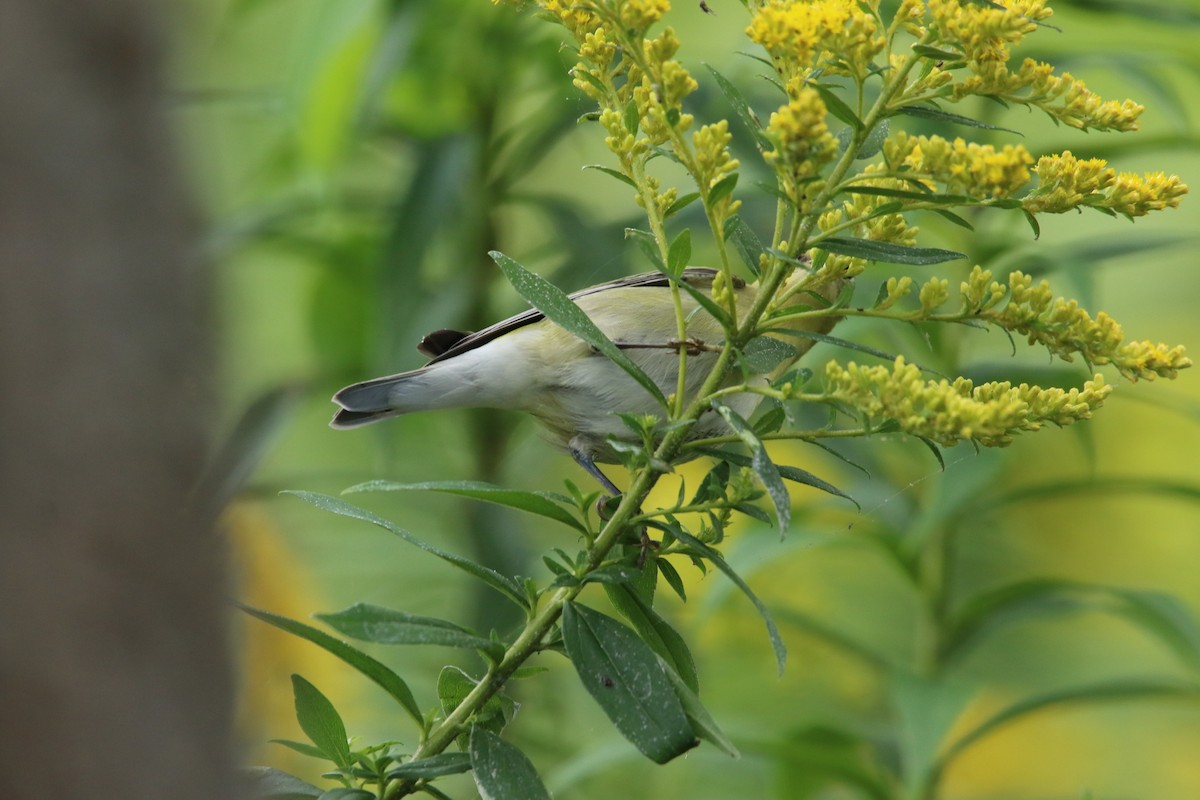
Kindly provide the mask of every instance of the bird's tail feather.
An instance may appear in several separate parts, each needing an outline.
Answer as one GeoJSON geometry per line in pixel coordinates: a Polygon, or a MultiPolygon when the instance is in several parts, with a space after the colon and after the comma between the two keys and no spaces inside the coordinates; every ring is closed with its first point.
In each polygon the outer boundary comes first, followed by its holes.
{"type": "Polygon", "coordinates": [[[422,379],[428,370],[420,369],[409,372],[375,379],[347,386],[335,394],[332,398],[341,408],[330,423],[331,427],[338,429],[353,428],[413,411],[436,407],[436,402],[431,399],[422,379]]]}

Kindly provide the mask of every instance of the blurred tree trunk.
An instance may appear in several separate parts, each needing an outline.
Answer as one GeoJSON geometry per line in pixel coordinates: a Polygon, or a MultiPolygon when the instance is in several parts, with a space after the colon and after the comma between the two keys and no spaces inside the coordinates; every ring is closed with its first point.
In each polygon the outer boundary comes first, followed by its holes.
{"type": "Polygon", "coordinates": [[[194,245],[192,221],[180,188],[161,102],[161,34],[150,23],[151,0],[5,0],[0,15],[0,410],[0,707],[0,798],[160,798],[208,800],[233,796],[228,738],[230,682],[226,653],[221,552],[207,522],[183,510],[202,455],[207,382],[202,319],[207,293],[187,254],[194,245]]]}

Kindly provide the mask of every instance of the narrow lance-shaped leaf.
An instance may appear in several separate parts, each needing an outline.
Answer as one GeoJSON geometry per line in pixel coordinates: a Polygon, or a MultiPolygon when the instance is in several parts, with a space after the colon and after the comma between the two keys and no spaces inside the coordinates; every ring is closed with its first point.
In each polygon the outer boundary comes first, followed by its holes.
{"type": "Polygon", "coordinates": [[[337,787],[325,791],[319,796],[318,800],[376,800],[376,794],[362,789],[356,789],[345,787],[337,787]]]}
{"type": "Polygon", "coordinates": [[[712,563],[736,585],[756,607],[764,621],[776,657],[778,669],[781,675],[785,667],[787,651],[778,627],[766,606],[724,559],[719,552],[681,529],[677,529],[672,532],[681,541],[689,545],[696,554],[712,563]]]}
{"type": "Polygon", "coordinates": [[[595,348],[624,370],[641,385],[665,408],[667,401],[661,390],[648,375],[624,354],[565,293],[540,276],[526,269],[513,259],[498,251],[490,251],[490,255],[500,268],[514,289],[550,320],[595,348]]]}
{"type": "Polygon", "coordinates": [[[550,796],[529,759],[515,746],[501,740],[499,736],[475,725],[470,732],[469,753],[476,785],[482,800],[550,800],[550,796]]]}
{"type": "Polygon", "coordinates": [[[713,76],[722,92],[730,102],[738,116],[743,122],[753,137],[757,148],[763,153],[772,146],[764,133],[760,121],[736,86],[710,65],[705,65],[713,76]]]}
{"type": "Polygon", "coordinates": [[[832,253],[874,261],[889,263],[915,265],[932,265],[966,258],[965,254],[954,251],[937,248],[923,248],[849,237],[829,237],[815,242],[814,247],[832,253]]]}
{"type": "Polygon", "coordinates": [[[1128,679],[1090,686],[1074,687],[1038,694],[1014,704],[994,715],[964,734],[943,750],[938,762],[938,771],[943,770],[969,746],[1007,724],[1046,708],[1073,703],[1155,698],[1160,697],[1183,697],[1200,698],[1200,685],[1193,682],[1164,679],[1128,679]]]}
{"type": "Polygon", "coordinates": [[[359,640],[383,644],[439,645],[449,647],[478,649],[495,656],[502,655],[503,644],[476,635],[456,624],[436,618],[415,615],[367,604],[359,603],[339,612],[315,616],[343,634],[359,640]]]}
{"type": "Polygon", "coordinates": [[[670,666],[664,662],[666,674],[676,692],[685,713],[695,732],[700,738],[708,741],[732,757],[739,758],[740,754],[732,742],[712,717],[700,700],[693,687],[689,686],[670,666]]]}
{"type": "Polygon", "coordinates": [[[665,763],[696,745],[696,737],[663,666],[654,653],[632,630],[604,614],[574,603],[564,605],[562,621],[563,639],[567,652],[585,687],[600,705],[621,733],[645,755],[658,763],[665,763]]]}
{"type": "Polygon", "coordinates": [[[405,681],[384,664],[322,631],[292,619],[240,604],[241,609],[252,616],[287,632],[313,643],[342,660],[385,690],[405,709],[418,725],[424,725],[424,717],[420,707],[405,681]]]}
{"type": "Polygon", "coordinates": [[[323,791],[294,776],[274,768],[262,767],[253,767],[245,771],[251,782],[251,796],[257,800],[308,800],[318,798],[323,791]]]}
{"type": "Polygon", "coordinates": [[[314,686],[300,675],[292,674],[292,680],[294,693],[296,716],[301,728],[313,743],[318,748],[332,761],[343,769],[350,765],[350,751],[345,726],[340,716],[330,701],[314,686]]]}
{"type": "Polygon", "coordinates": [[[762,442],[747,422],[732,409],[718,401],[713,401],[712,406],[725,420],[751,452],[750,466],[763,485],[775,509],[781,535],[785,533],[790,523],[791,509],[790,497],[778,468],[770,459],[762,442]]]}
{"type": "Polygon", "coordinates": [[[674,671],[693,692],[699,691],[698,678],[693,657],[683,637],[653,609],[651,605],[629,584],[608,584],[603,588],[616,609],[632,624],[642,638],[674,671]]]}
{"type": "Polygon", "coordinates": [[[896,110],[893,114],[941,122],[956,124],[964,126],[992,130],[1000,130],[1020,136],[1024,135],[1019,131],[984,122],[960,115],[925,106],[905,106],[896,110]]]}
{"type": "Polygon", "coordinates": [[[672,276],[680,276],[691,257],[692,247],[690,229],[683,229],[671,243],[669,250],[668,270],[672,276]]]}
{"type": "Polygon", "coordinates": [[[755,233],[740,216],[736,215],[726,221],[723,232],[726,240],[733,243],[744,263],[753,275],[758,276],[760,264],[759,263],[760,257],[764,251],[764,246],[755,233]]]}
{"type": "Polygon", "coordinates": [[[427,779],[465,772],[471,769],[471,763],[469,755],[465,753],[441,753],[425,758],[408,761],[388,771],[387,775],[388,779],[427,779]]]}
{"type": "Polygon", "coordinates": [[[528,608],[528,600],[522,587],[513,579],[463,557],[441,550],[379,516],[337,498],[317,493],[302,491],[289,491],[283,493],[292,495],[321,509],[338,515],[371,523],[392,533],[420,549],[430,553],[487,584],[523,608],[528,608]]]}
{"type": "Polygon", "coordinates": [[[429,491],[455,495],[483,501],[539,515],[556,521],[582,532],[587,530],[574,515],[543,493],[514,490],[478,481],[455,481],[411,483],[407,484],[381,480],[375,480],[356,485],[344,490],[343,494],[364,492],[429,491]]]}
{"type": "Polygon", "coordinates": [[[824,86],[817,85],[816,88],[830,114],[858,131],[863,130],[864,124],[854,111],[832,90],[824,86]]]}
{"type": "Polygon", "coordinates": [[[636,189],[637,185],[632,179],[615,169],[604,165],[594,164],[582,166],[582,170],[596,170],[611,176],[636,189]]]}

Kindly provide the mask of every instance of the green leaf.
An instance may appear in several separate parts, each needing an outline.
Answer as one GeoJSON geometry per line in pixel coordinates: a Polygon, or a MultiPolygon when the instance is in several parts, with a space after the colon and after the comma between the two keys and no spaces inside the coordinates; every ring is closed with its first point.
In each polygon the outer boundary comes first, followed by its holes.
{"type": "Polygon", "coordinates": [[[664,667],[650,648],[630,629],[606,615],[569,601],[564,606],[562,621],[563,638],[567,652],[585,687],[606,713],[620,732],[644,754],[658,763],[665,763],[695,746],[697,740],[664,667]]]}
{"type": "Polygon", "coordinates": [[[965,195],[937,194],[932,192],[913,190],[906,190],[888,187],[863,186],[853,185],[842,190],[844,193],[877,196],[883,196],[916,201],[926,203],[943,203],[949,205],[958,205],[976,203],[975,199],[965,195]]]}
{"type": "Polygon", "coordinates": [[[681,275],[691,257],[692,250],[690,229],[684,228],[670,244],[668,259],[668,272],[675,277],[681,275]]]}
{"type": "Polygon", "coordinates": [[[691,284],[687,279],[676,279],[672,276],[668,276],[671,280],[688,294],[728,331],[731,325],[728,313],[714,301],[710,296],[691,284]]]}
{"type": "Polygon", "coordinates": [[[758,336],[748,342],[741,354],[741,363],[747,371],[754,375],[759,375],[771,372],[785,362],[794,359],[799,355],[797,349],[773,336],[758,336]]]}
{"type": "Polygon", "coordinates": [[[624,113],[624,122],[627,132],[632,135],[637,135],[640,122],[640,118],[636,102],[631,98],[627,104],[624,113]]]}
{"type": "Polygon", "coordinates": [[[891,675],[891,693],[898,716],[898,743],[900,751],[900,763],[904,764],[905,796],[921,796],[915,789],[923,785],[935,785],[927,777],[936,773],[938,749],[973,695],[973,687],[963,682],[923,676],[895,670],[891,675]]]}
{"type": "Polygon", "coordinates": [[[664,211],[664,220],[669,218],[700,198],[701,196],[699,192],[692,192],[679,197],[669,206],[664,211]]]}
{"type": "Polygon", "coordinates": [[[953,615],[944,639],[946,659],[958,657],[996,628],[1034,615],[1065,610],[1099,610],[1123,616],[1144,632],[1156,638],[1192,669],[1200,671],[1200,624],[1179,601],[1170,596],[1153,592],[1123,589],[1049,578],[1014,582],[973,596],[953,615]]]}
{"type": "Polygon", "coordinates": [[[753,421],[753,428],[755,433],[761,437],[770,434],[776,433],[782,428],[788,417],[787,413],[782,405],[775,405],[753,421]]]}
{"type": "Polygon", "coordinates": [[[243,605],[238,607],[252,616],[287,632],[313,643],[340,659],[377,684],[392,696],[409,714],[420,727],[424,725],[424,715],[410,689],[403,679],[382,663],[324,632],[300,622],[275,614],[243,605]]]}
{"type": "Polygon", "coordinates": [[[503,741],[496,734],[474,725],[470,733],[469,753],[475,781],[481,800],[550,800],[550,796],[529,759],[515,746],[503,741]]]}
{"type": "Polygon", "coordinates": [[[655,562],[659,571],[666,582],[679,597],[683,602],[687,602],[686,590],[681,577],[672,563],[667,558],[657,558],[655,562]]]}
{"type": "Polygon", "coordinates": [[[1016,703],[997,713],[961,736],[945,749],[937,763],[937,769],[939,773],[971,745],[1002,727],[1012,722],[1044,709],[1062,705],[1084,702],[1149,699],[1163,697],[1189,698],[1194,699],[1200,697],[1200,686],[1193,682],[1164,679],[1128,679],[1088,686],[1072,687],[1038,694],[1016,703]]]}
{"type": "Polygon", "coordinates": [[[319,796],[318,800],[377,800],[377,796],[373,793],[362,789],[356,789],[345,787],[337,787],[325,791],[319,796]]]}
{"type": "Polygon", "coordinates": [[[601,80],[597,76],[586,70],[574,68],[568,71],[572,78],[578,78],[584,80],[592,86],[602,95],[607,94],[607,88],[601,80]]]}
{"type": "Polygon", "coordinates": [[[746,583],[729,565],[718,552],[681,529],[673,531],[679,540],[689,545],[695,554],[710,561],[732,581],[747,597],[754,605],[763,619],[776,657],[779,674],[783,672],[786,662],[787,651],[778,628],[768,609],[746,583]]]}
{"type": "Polygon", "coordinates": [[[658,246],[657,239],[650,232],[634,228],[625,228],[625,239],[633,239],[651,264],[660,272],[670,275],[666,265],[663,261],[658,246]]]}
{"type": "Polygon", "coordinates": [[[911,47],[915,53],[923,58],[927,58],[939,61],[952,62],[950,63],[966,60],[963,54],[947,50],[943,50],[926,45],[915,44],[911,47]]]}
{"type": "Polygon", "coordinates": [[[604,165],[594,164],[582,166],[582,170],[596,170],[615,178],[631,187],[638,189],[637,184],[630,178],[616,169],[604,165]]]}
{"type": "Polygon", "coordinates": [[[322,790],[298,778],[274,768],[264,767],[253,767],[245,771],[251,782],[251,797],[257,800],[308,800],[319,797],[322,790]]]}
{"type": "MultiPolygon", "coordinates": [[[[833,485],[803,469],[788,465],[776,465],[781,477],[788,480],[815,488],[835,496],[845,499],[861,509],[861,505],[852,497],[833,485]]],[[[702,454],[743,467],[751,466],[752,459],[741,454],[715,447],[695,447],[695,451],[702,454]]]]}
{"type": "Polygon", "coordinates": [[[1040,224],[1035,216],[1030,212],[1022,209],[1022,213],[1034,234],[1034,239],[1036,240],[1040,239],[1041,231],[1040,224]]]}
{"type": "Polygon", "coordinates": [[[442,753],[428,757],[405,762],[387,772],[387,779],[428,779],[465,772],[471,769],[471,761],[469,755],[465,753],[442,753]]]}
{"type": "Polygon", "coordinates": [[[864,239],[843,237],[831,237],[818,241],[813,247],[832,253],[875,261],[898,264],[919,265],[937,264],[967,258],[965,254],[954,251],[937,248],[923,248],[864,239]]]}
{"type": "Polygon", "coordinates": [[[664,662],[664,670],[696,735],[700,738],[713,744],[731,757],[739,758],[740,754],[732,742],[717,724],[699,698],[694,687],[690,686],[668,663],[664,662]]]}
{"type": "Polygon", "coordinates": [[[836,93],[826,86],[817,85],[816,88],[824,102],[829,113],[841,121],[849,125],[856,131],[863,130],[864,125],[857,115],[836,93]]]}
{"type": "Polygon", "coordinates": [[[410,544],[439,558],[480,580],[525,609],[529,608],[528,600],[522,587],[513,579],[462,557],[437,548],[387,520],[368,511],[331,496],[304,491],[288,491],[283,493],[292,495],[321,509],[338,515],[367,522],[389,531],[410,544]]]}
{"type": "Polygon", "coordinates": [[[991,124],[960,115],[925,106],[904,106],[891,113],[895,115],[901,115],[944,123],[954,124],[983,129],[1004,131],[1020,136],[1024,135],[1019,131],[991,124]]]}
{"type": "MultiPolygon", "coordinates": [[[[880,153],[889,132],[889,124],[886,118],[873,128],[861,144],[855,154],[855,160],[871,159],[880,153]]],[[[836,133],[836,137],[839,143],[839,153],[843,152],[850,146],[855,132],[853,128],[843,128],[836,133]]]]}
{"type": "Polygon", "coordinates": [[[324,752],[318,748],[310,744],[286,739],[270,739],[269,743],[281,745],[293,751],[309,757],[324,760],[326,759],[324,752]]]}
{"type": "Polygon", "coordinates": [[[603,588],[613,605],[633,626],[641,637],[674,671],[693,692],[699,692],[698,678],[693,657],[683,637],[664,619],[654,609],[633,587],[627,584],[608,585],[603,588]]]}
{"type": "Polygon", "coordinates": [[[359,640],[383,644],[438,645],[450,647],[476,649],[486,652],[495,657],[502,655],[504,647],[501,643],[475,635],[456,624],[436,618],[420,616],[367,604],[358,603],[339,612],[315,615],[321,620],[343,634],[359,640]]]}
{"type": "Polygon", "coordinates": [[[952,223],[969,231],[974,231],[975,227],[968,220],[957,214],[946,209],[934,209],[933,212],[952,223]]]}
{"type": "Polygon", "coordinates": [[[791,509],[790,497],[778,468],[770,459],[762,442],[747,422],[731,408],[717,401],[713,401],[712,405],[751,452],[750,467],[755,473],[764,487],[775,509],[781,536],[785,534],[790,523],[791,509]]]}
{"type": "Polygon", "coordinates": [[[941,471],[945,473],[946,467],[944,458],[940,447],[932,440],[926,437],[920,436],[915,437],[922,442],[930,451],[938,462],[941,471]]]}
{"type": "Polygon", "coordinates": [[[733,173],[726,176],[708,190],[706,204],[710,207],[714,206],[721,200],[730,195],[736,186],[738,181],[738,173],[733,173]]]}
{"type": "Polygon", "coordinates": [[[734,215],[726,221],[723,232],[726,240],[733,243],[743,261],[753,275],[758,276],[760,264],[760,257],[764,251],[764,246],[755,233],[739,215],[734,215]]]}
{"type": "Polygon", "coordinates": [[[519,491],[476,481],[448,481],[411,483],[407,484],[381,480],[375,480],[353,486],[345,490],[342,494],[365,492],[426,491],[445,493],[471,498],[539,515],[559,522],[583,533],[587,532],[585,526],[572,514],[556,502],[547,493],[519,491]]]}
{"type": "Polygon", "coordinates": [[[350,752],[345,726],[340,716],[330,701],[314,686],[298,674],[292,674],[296,716],[301,728],[315,746],[340,768],[348,768],[351,764],[350,752]]]}
{"type": "Polygon", "coordinates": [[[528,301],[550,320],[595,348],[624,370],[641,385],[665,408],[667,401],[661,390],[645,372],[635,364],[605,336],[578,306],[573,303],[565,293],[543,278],[527,270],[514,260],[498,251],[492,251],[488,254],[494,259],[512,286],[528,301]]]}
{"type": "Polygon", "coordinates": [[[744,98],[736,86],[710,65],[704,64],[713,76],[722,92],[734,108],[735,112],[745,125],[753,137],[757,148],[763,153],[772,145],[763,132],[761,122],[744,98]]]}

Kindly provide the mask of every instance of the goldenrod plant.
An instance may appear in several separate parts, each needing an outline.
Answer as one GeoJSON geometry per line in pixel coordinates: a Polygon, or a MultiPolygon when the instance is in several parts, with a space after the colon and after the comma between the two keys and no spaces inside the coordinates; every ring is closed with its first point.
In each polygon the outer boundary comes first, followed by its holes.
{"type": "MultiPolygon", "coordinates": [[[[316,627],[251,608],[248,613],[327,649],[387,691],[413,723],[397,744],[353,741],[334,706],[308,680],[293,677],[298,720],[310,741],[283,744],[333,765],[327,776],[338,788],[325,791],[274,770],[261,773],[268,796],[390,800],[417,793],[446,797],[441,778],[470,771],[483,798],[547,798],[533,763],[502,736],[517,707],[508,690],[516,678],[537,679],[528,662],[544,650],[563,653],[619,732],[652,761],[667,762],[704,742],[735,756],[738,748],[703,705],[690,646],[654,607],[659,582],[687,600],[681,565],[724,573],[760,611],[782,672],[787,650],[767,607],[721,554],[726,530],[738,515],[773,524],[786,536],[792,511],[786,480],[850,501],[838,487],[806,470],[772,460],[766,442],[788,440],[818,445],[891,433],[921,440],[936,454],[959,443],[1002,448],[1018,435],[1089,420],[1115,389],[1099,368],[1109,366],[1124,381],[1175,377],[1191,364],[1182,347],[1130,339],[1110,315],[1092,312],[1021,270],[998,277],[983,263],[951,281],[965,254],[923,244],[916,221],[928,214],[970,231],[981,214],[1023,216],[1035,238],[1043,215],[1089,210],[1130,220],[1177,206],[1188,190],[1176,175],[1120,173],[1099,159],[1031,152],[1016,139],[1001,146],[969,141],[969,132],[1008,133],[992,124],[947,109],[976,96],[1042,113],[1062,125],[1087,131],[1136,132],[1141,105],[1099,98],[1077,78],[1036,60],[1014,58],[1013,49],[1051,24],[1046,0],[777,0],[745,2],[745,33],[777,98],[765,124],[736,85],[716,70],[694,77],[678,58],[686,44],[663,22],[668,0],[548,0],[494,10],[498,14],[534,13],[564,28],[578,55],[569,80],[596,105],[580,122],[594,126],[612,157],[597,168],[625,186],[646,222],[626,231],[658,278],[644,281],[672,332],[655,345],[672,366],[654,371],[626,338],[600,328],[594,293],[578,303],[505,253],[491,254],[514,288],[536,309],[527,320],[556,327],[591,346],[589,358],[611,359],[626,387],[594,412],[619,418],[606,449],[629,472],[626,490],[610,497],[566,482],[566,492],[524,492],[479,482],[366,483],[349,492],[434,491],[474,498],[535,514],[566,527],[578,545],[546,555],[547,579],[508,575],[443,549],[342,498],[302,491],[293,494],[325,511],[373,524],[477,579],[524,615],[514,632],[479,632],[449,621],[363,604],[318,618],[343,636],[380,644],[440,644],[478,654],[477,672],[447,665],[436,679],[437,706],[420,705],[405,679],[379,661],[316,627]],[[1045,386],[942,375],[914,360],[838,335],[839,325],[855,317],[909,325],[996,329],[1067,362],[1079,359],[1094,375],[1077,386],[1045,386]],[[678,464],[701,457],[715,462],[693,486],[680,479],[675,502],[649,504],[650,491],[678,464]],[[697,121],[689,104],[702,79],[722,94],[734,120],[697,121]],[[758,231],[740,214],[743,196],[761,190],[774,197],[771,229],[758,231]],[[932,268],[923,282],[898,271],[874,290],[858,284],[870,264],[932,268]],[[771,180],[756,188],[741,179],[744,159],[758,159],[771,180]],[[904,129],[915,120],[961,130],[965,136],[949,138],[904,129]],[[692,262],[701,235],[711,239],[715,262],[698,269],[692,262]],[[733,126],[744,126],[751,148],[735,156],[733,126]],[[596,608],[599,592],[625,621],[596,608]],[[811,424],[814,407],[828,410],[823,423],[811,424]]],[[[1001,710],[937,748],[954,718],[936,720],[917,748],[900,733],[836,747],[839,780],[862,797],[932,800],[951,760],[988,732],[1056,698],[1001,710]]],[[[897,705],[919,717],[941,660],[1007,605],[999,596],[967,608],[956,624],[932,636],[897,705]]],[[[1193,668],[1200,660],[1187,622],[1139,594],[1114,592],[1108,598],[1155,629],[1193,668]]],[[[1196,682],[1157,682],[1113,687],[1110,694],[1196,694],[1196,682]]],[[[894,547],[905,568],[927,569],[927,556],[894,547]]]]}

